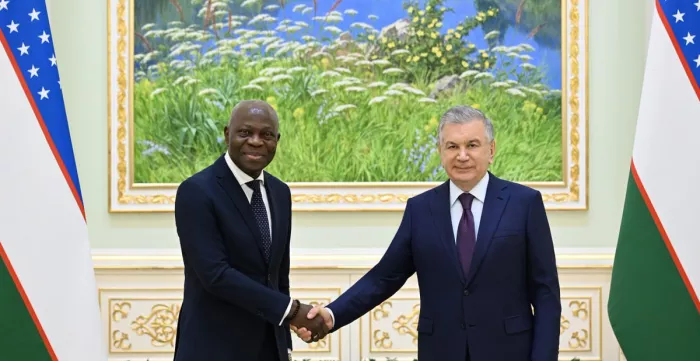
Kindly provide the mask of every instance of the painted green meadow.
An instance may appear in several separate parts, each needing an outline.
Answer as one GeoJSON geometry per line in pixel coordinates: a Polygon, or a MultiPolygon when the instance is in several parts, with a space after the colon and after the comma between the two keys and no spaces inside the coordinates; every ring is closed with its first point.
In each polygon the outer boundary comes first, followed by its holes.
{"type": "Polygon", "coordinates": [[[264,99],[279,112],[281,137],[276,158],[267,170],[287,182],[356,182],[437,181],[445,179],[436,148],[437,125],[440,114],[452,106],[463,104],[480,108],[494,121],[498,153],[492,168],[494,174],[516,181],[561,181],[562,165],[562,92],[550,89],[543,80],[544,71],[530,63],[531,44],[500,44],[497,29],[484,35],[489,47],[479,48],[468,39],[471,32],[499,15],[498,6],[478,12],[449,28],[443,25],[444,15],[452,11],[442,0],[429,0],[425,3],[407,2],[402,5],[403,13],[392,25],[377,29],[372,25],[378,17],[343,6],[342,0],[321,9],[306,3],[266,4],[259,0],[236,1],[237,6],[257,15],[235,14],[231,9],[234,1],[194,0],[196,22],[187,23],[181,6],[174,0],[166,4],[179,12],[182,21],[173,21],[161,26],[151,23],[135,29],[140,49],[135,56],[134,110],[134,176],[136,183],[177,183],[211,163],[224,152],[223,130],[235,105],[242,99],[264,99]],[[295,20],[273,17],[284,7],[307,20],[295,20]]]}

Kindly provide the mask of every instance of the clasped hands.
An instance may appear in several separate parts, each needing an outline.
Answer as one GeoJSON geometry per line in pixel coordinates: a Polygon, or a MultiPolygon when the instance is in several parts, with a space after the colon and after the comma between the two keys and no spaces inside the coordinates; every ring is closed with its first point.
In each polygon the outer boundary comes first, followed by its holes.
{"type": "Polygon", "coordinates": [[[329,332],[333,325],[333,321],[328,311],[318,306],[313,307],[307,304],[298,303],[298,308],[291,318],[290,321],[290,328],[296,333],[299,338],[308,343],[317,341],[324,338],[329,332]]]}

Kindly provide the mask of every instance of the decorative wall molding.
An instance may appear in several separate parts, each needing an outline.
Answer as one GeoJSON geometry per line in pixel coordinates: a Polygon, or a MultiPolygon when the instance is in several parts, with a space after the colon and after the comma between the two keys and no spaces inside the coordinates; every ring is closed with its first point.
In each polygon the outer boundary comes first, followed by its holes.
{"type": "MultiPolygon", "coordinates": [[[[105,339],[108,343],[110,360],[155,361],[172,359],[179,308],[182,298],[183,270],[179,250],[98,250],[93,253],[105,339]]],[[[606,306],[613,255],[613,249],[557,249],[557,257],[560,273],[562,313],[560,333],[560,360],[570,361],[574,356],[584,361],[624,360],[608,322],[606,306]]],[[[391,298],[355,322],[317,343],[307,344],[294,337],[294,360],[327,360],[350,361],[384,360],[388,357],[398,360],[413,360],[416,353],[416,322],[420,308],[417,282],[415,275],[391,298]]],[[[291,293],[304,302],[326,304],[334,299],[354,283],[377,262],[383,253],[384,249],[335,249],[317,250],[297,249],[292,251],[291,293]]]]}

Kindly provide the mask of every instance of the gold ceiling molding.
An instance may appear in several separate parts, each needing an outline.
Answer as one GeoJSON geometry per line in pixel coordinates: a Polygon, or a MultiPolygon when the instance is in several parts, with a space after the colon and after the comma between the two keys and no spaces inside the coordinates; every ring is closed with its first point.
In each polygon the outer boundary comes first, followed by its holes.
{"type": "MultiPolygon", "coordinates": [[[[134,167],[133,156],[134,131],[133,122],[134,4],[135,0],[108,0],[108,78],[109,212],[172,212],[174,208],[175,194],[178,184],[135,184],[133,180],[134,167]]],[[[588,124],[588,0],[562,0],[562,78],[566,80],[562,90],[562,128],[563,182],[522,182],[541,191],[547,210],[587,210],[589,195],[588,184],[589,179],[588,164],[589,155],[588,124]]],[[[290,183],[294,211],[403,211],[407,199],[438,184],[429,182],[373,183],[311,183],[290,183]]]]}

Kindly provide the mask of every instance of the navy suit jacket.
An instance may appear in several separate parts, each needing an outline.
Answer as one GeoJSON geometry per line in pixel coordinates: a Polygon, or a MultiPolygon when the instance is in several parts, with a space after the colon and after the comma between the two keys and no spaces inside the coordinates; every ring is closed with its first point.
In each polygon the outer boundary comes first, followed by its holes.
{"type": "Polygon", "coordinates": [[[538,191],[490,175],[474,254],[469,274],[465,276],[461,269],[451,224],[448,182],[408,200],[400,227],[382,259],[352,287],[327,306],[334,314],[336,330],[352,322],[395,294],[415,272],[420,292],[420,312],[418,327],[418,361],[466,361],[468,351],[471,361],[557,361],[561,310],[559,285],[552,239],[541,195],[538,191]]]}
{"type": "Polygon", "coordinates": [[[174,361],[256,360],[264,341],[276,343],[280,360],[288,360],[287,350],[292,348],[290,328],[287,321],[279,326],[289,304],[289,286],[291,215],[291,195],[288,185],[265,172],[265,185],[271,210],[272,228],[272,245],[269,264],[264,260],[260,232],[248,199],[222,156],[211,165],[181,183],[176,193],[175,216],[184,264],[184,294],[178,322],[174,361]],[[274,328],[274,340],[265,340],[266,328],[274,328]]]}

